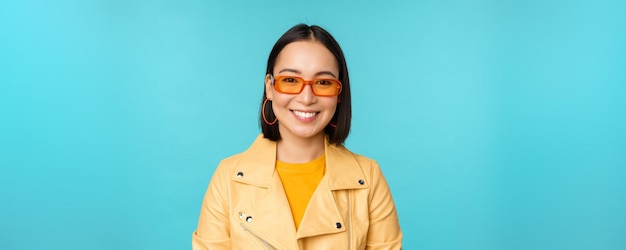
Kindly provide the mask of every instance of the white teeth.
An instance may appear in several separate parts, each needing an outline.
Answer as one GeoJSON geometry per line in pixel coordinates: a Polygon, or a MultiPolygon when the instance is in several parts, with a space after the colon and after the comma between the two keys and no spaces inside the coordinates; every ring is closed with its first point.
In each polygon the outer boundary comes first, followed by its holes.
{"type": "Polygon", "coordinates": [[[304,118],[308,118],[312,117],[316,115],[316,112],[306,112],[296,111],[292,111],[298,116],[304,118]]]}

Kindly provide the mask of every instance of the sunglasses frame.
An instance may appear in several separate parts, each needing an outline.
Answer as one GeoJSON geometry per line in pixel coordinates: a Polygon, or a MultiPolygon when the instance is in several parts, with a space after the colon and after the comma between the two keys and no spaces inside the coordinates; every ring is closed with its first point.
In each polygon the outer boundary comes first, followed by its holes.
{"type": "Polygon", "coordinates": [[[272,75],[270,73],[270,80],[276,91],[280,93],[287,94],[301,94],[304,89],[306,85],[311,85],[311,88],[312,92],[315,96],[326,97],[332,97],[337,96],[342,92],[342,88],[343,88],[342,84],[339,80],[330,78],[316,78],[314,79],[309,81],[305,80],[301,77],[295,76],[276,76],[276,78],[272,75]],[[283,78],[296,78],[302,80],[303,83],[300,89],[297,93],[290,93],[279,90],[276,84],[276,80],[278,79],[282,79],[283,78]],[[320,95],[315,92],[314,83],[321,80],[325,80],[335,82],[339,85],[338,86],[339,91],[334,95],[320,95]]]}

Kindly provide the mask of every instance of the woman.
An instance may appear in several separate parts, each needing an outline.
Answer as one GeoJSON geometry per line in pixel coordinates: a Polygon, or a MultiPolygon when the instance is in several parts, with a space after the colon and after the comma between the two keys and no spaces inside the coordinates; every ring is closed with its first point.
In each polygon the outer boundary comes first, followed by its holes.
{"type": "Polygon", "coordinates": [[[265,78],[265,90],[262,98],[260,123],[263,132],[245,152],[223,160],[214,173],[203,202],[197,230],[193,234],[192,243],[194,249],[400,249],[402,237],[394,204],[387,184],[376,162],[365,157],[352,153],[342,146],[349,132],[351,115],[350,85],[346,63],[341,49],[333,37],[321,27],[299,24],[287,31],[275,44],[269,56],[265,78]]]}

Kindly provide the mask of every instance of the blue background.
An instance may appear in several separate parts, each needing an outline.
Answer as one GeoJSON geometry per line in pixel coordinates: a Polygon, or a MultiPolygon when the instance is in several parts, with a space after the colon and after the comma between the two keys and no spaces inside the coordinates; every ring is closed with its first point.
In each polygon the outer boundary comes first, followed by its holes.
{"type": "Polygon", "coordinates": [[[257,120],[267,56],[276,38],[296,23],[318,24],[328,29],[343,46],[352,78],[354,125],[346,146],[354,151],[378,160],[391,186],[405,236],[404,249],[626,249],[626,37],[626,1],[550,1],[524,0],[502,1],[255,1],[140,1],[0,0],[0,249],[188,249],[205,189],[218,160],[246,149],[260,131],[257,120]]]}

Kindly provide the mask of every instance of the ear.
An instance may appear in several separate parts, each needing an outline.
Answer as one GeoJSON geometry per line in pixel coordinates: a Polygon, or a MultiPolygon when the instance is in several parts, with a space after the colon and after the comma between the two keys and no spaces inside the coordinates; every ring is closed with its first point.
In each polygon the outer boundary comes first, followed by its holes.
{"type": "Polygon", "coordinates": [[[266,74],[265,79],[265,88],[266,98],[270,100],[274,99],[273,98],[273,88],[272,83],[270,78],[270,74],[266,74]]]}

